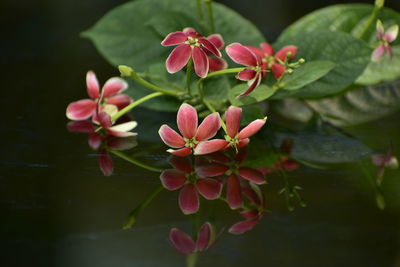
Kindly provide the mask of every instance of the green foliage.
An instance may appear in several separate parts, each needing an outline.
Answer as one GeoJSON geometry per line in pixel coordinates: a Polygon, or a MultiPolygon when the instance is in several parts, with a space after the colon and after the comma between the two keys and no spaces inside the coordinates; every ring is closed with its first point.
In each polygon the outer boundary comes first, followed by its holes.
{"type": "Polygon", "coordinates": [[[241,98],[237,98],[237,96],[244,92],[248,89],[249,85],[245,84],[247,83],[242,83],[232,88],[229,92],[229,99],[232,105],[238,106],[242,106],[256,103],[267,99],[272,96],[275,92],[276,90],[266,85],[262,84],[256,88],[253,92],[246,96],[241,98]]]}

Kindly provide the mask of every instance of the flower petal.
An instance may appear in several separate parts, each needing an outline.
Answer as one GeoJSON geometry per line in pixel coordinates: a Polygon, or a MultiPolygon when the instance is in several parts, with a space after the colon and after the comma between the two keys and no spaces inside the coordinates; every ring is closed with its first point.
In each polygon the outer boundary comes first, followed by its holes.
{"type": "Polygon", "coordinates": [[[170,232],[169,237],[170,241],[175,248],[177,250],[182,253],[187,254],[193,253],[194,251],[196,246],[194,242],[190,236],[182,231],[176,228],[174,228],[170,230],[170,232]]]}
{"type": "Polygon", "coordinates": [[[111,127],[113,123],[111,117],[108,113],[104,112],[100,112],[98,115],[98,120],[101,126],[105,128],[107,128],[111,127]]]}
{"type": "Polygon", "coordinates": [[[96,133],[90,133],[88,137],[88,142],[89,146],[94,150],[97,150],[100,146],[102,142],[102,139],[100,135],[96,133]]]}
{"type": "Polygon", "coordinates": [[[241,190],[239,178],[234,174],[231,174],[228,179],[227,186],[227,201],[231,209],[236,209],[242,206],[243,202],[241,194],[241,190]]]}
{"type": "Polygon", "coordinates": [[[221,123],[219,113],[215,112],[206,117],[203,121],[199,126],[198,128],[195,136],[196,140],[201,141],[207,140],[215,136],[221,126],[221,123]]]}
{"type": "Polygon", "coordinates": [[[214,45],[214,44],[205,38],[200,38],[198,42],[203,45],[203,49],[204,48],[208,51],[215,55],[215,56],[220,57],[222,56],[220,51],[214,45]]]}
{"type": "Polygon", "coordinates": [[[105,176],[109,176],[112,174],[113,170],[113,162],[109,154],[104,150],[101,150],[97,158],[99,165],[101,170],[105,176]]]}
{"type": "Polygon", "coordinates": [[[250,141],[250,139],[248,138],[243,139],[239,140],[239,144],[238,142],[237,147],[238,149],[247,146],[250,141]]]}
{"type": "Polygon", "coordinates": [[[224,45],[225,44],[223,38],[220,34],[213,34],[209,36],[206,39],[212,43],[217,49],[221,49],[224,45]]]}
{"type": "Polygon", "coordinates": [[[128,150],[133,148],[137,146],[137,142],[136,138],[132,136],[132,137],[119,138],[117,137],[108,137],[106,141],[108,147],[114,150],[120,150],[118,151],[128,150]]]}
{"type": "Polygon", "coordinates": [[[84,120],[80,121],[72,121],[67,124],[67,127],[68,131],[73,132],[86,133],[90,133],[94,132],[94,128],[92,122],[89,120],[84,120]]]}
{"type": "Polygon", "coordinates": [[[382,58],[386,50],[384,45],[381,45],[377,47],[373,52],[371,56],[371,60],[375,62],[382,58]]]}
{"type": "Polygon", "coordinates": [[[180,188],[184,185],[187,179],[183,173],[177,170],[169,169],[167,169],[162,172],[160,176],[160,179],[163,186],[165,188],[172,191],[180,188]]]}
{"type": "Polygon", "coordinates": [[[264,53],[265,54],[269,56],[272,56],[274,53],[273,47],[270,44],[266,43],[261,43],[260,46],[264,53]]]}
{"type": "Polygon", "coordinates": [[[183,103],[180,107],[177,114],[177,124],[180,132],[182,133],[183,137],[190,139],[194,137],[196,133],[198,124],[198,120],[197,113],[196,109],[190,105],[185,103],[183,103]]]}
{"type": "Polygon", "coordinates": [[[230,106],[226,112],[225,113],[225,117],[227,134],[232,138],[235,138],[238,133],[240,126],[240,124],[242,109],[238,107],[234,106],[230,106]]]}
{"type": "Polygon", "coordinates": [[[89,96],[93,99],[95,99],[99,98],[100,94],[100,88],[98,80],[94,72],[92,71],[88,71],[86,77],[87,92],[89,96]]]}
{"type": "Polygon", "coordinates": [[[69,104],[66,110],[66,117],[72,120],[85,120],[89,118],[95,113],[97,104],[96,102],[90,99],[83,99],[69,104]]]}
{"type": "Polygon", "coordinates": [[[276,63],[272,65],[271,69],[275,78],[278,79],[282,76],[285,71],[285,67],[283,65],[276,63]]]}
{"type": "Polygon", "coordinates": [[[197,212],[199,208],[199,199],[196,188],[193,184],[187,184],[180,190],[179,199],[179,205],[182,211],[185,215],[192,214],[197,212]]]}
{"type": "Polygon", "coordinates": [[[177,150],[169,149],[168,148],[167,152],[170,153],[175,156],[184,157],[190,155],[192,151],[191,148],[187,147],[182,148],[177,150]]]}
{"type": "Polygon", "coordinates": [[[208,154],[225,149],[228,144],[229,144],[226,140],[220,139],[215,139],[213,140],[207,141],[203,141],[198,144],[194,150],[194,155],[203,155],[208,154]]]}
{"type": "Polygon", "coordinates": [[[192,165],[189,157],[177,157],[173,156],[168,159],[168,163],[174,167],[176,169],[184,173],[189,174],[193,171],[192,165]]]}
{"type": "Polygon", "coordinates": [[[202,251],[206,250],[209,246],[212,234],[212,227],[210,223],[209,222],[205,222],[200,228],[198,232],[198,238],[196,244],[196,251],[202,251]]]}
{"type": "Polygon", "coordinates": [[[173,50],[168,57],[166,61],[166,68],[169,73],[175,73],[181,70],[187,63],[192,53],[192,48],[187,44],[182,44],[173,49],[173,50]]]}
{"type": "Polygon", "coordinates": [[[259,213],[258,210],[254,209],[252,210],[247,210],[240,212],[240,215],[244,218],[248,219],[252,218],[257,217],[259,213]]]}
{"type": "Polygon", "coordinates": [[[199,77],[204,78],[206,77],[209,70],[209,65],[208,58],[205,52],[200,48],[196,46],[193,48],[193,52],[192,55],[195,72],[199,77]]]}
{"type": "Polygon", "coordinates": [[[220,197],[222,191],[223,185],[216,180],[211,178],[199,178],[201,179],[197,179],[196,184],[197,189],[200,194],[205,198],[209,200],[211,200],[216,199],[220,197]]]}
{"type": "Polygon", "coordinates": [[[382,21],[378,19],[376,23],[376,32],[377,30],[378,37],[380,41],[383,41],[384,31],[384,27],[382,22],[380,22],[382,21]]]}
{"type": "Polygon", "coordinates": [[[384,37],[386,41],[390,43],[394,41],[397,38],[399,30],[399,26],[398,25],[394,25],[390,27],[389,28],[385,33],[384,37]]]}
{"type": "Polygon", "coordinates": [[[291,54],[289,58],[287,59],[292,60],[296,57],[297,51],[297,47],[292,45],[288,45],[290,46],[286,46],[279,50],[275,55],[275,57],[281,59],[279,60],[285,61],[288,54],[289,53],[291,54]]]}
{"type": "Polygon", "coordinates": [[[246,167],[240,167],[238,170],[240,176],[243,178],[256,184],[264,184],[265,182],[265,180],[263,174],[257,170],[252,168],[246,167]]]}
{"type": "Polygon", "coordinates": [[[117,95],[118,94],[122,92],[128,88],[128,83],[124,80],[121,78],[117,77],[113,77],[109,79],[108,79],[104,85],[103,88],[103,96],[106,98],[117,95]]]}
{"type": "Polygon", "coordinates": [[[106,100],[106,104],[109,104],[114,105],[120,110],[124,108],[133,102],[132,98],[127,95],[123,94],[119,94],[121,95],[118,95],[111,97],[106,100]]]}
{"type": "Polygon", "coordinates": [[[208,57],[209,67],[209,72],[213,72],[225,69],[228,67],[228,63],[225,60],[221,58],[212,57],[208,57]]]}
{"type": "Polygon", "coordinates": [[[108,132],[114,136],[118,137],[122,137],[135,136],[138,134],[129,131],[133,129],[137,126],[137,122],[135,121],[131,121],[129,122],[128,122],[116,125],[109,128],[108,127],[108,132]]]}
{"type": "Polygon", "coordinates": [[[256,134],[264,125],[266,121],[266,118],[262,119],[259,119],[255,120],[248,125],[239,132],[238,138],[240,139],[244,139],[252,136],[256,134]]]}
{"type": "Polygon", "coordinates": [[[257,73],[255,70],[246,69],[238,73],[235,77],[240,80],[244,81],[248,81],[254,79],[257,73]]]}
{"type": "Polygon", "coordinates": [[[180,44],[186,41],[188,38],[186,34],[182,32],[172,32],[167,35],[161,43],[162,46],[171,46],[180,44]]]}
{"type": "Polygon", "coordinates": [[[257,217],[255,218],[243,221],[241,221],[231,226],[228,231],[229,233],[238,235],[241,234],[242,234],[252,229],[259,221],[260,220],[259,217],[257,217]]]}
{"type": "Polygon", "coordinates": [[[211,163],[204,165],[196,166],[196,173],[201,177],[214,177],[222,175],[226,173],[229,169],[229,167],[221,164],[215,163],[211,163]]]}
{"type": "Polygon", "coordinates": [[[244,46],[239,43],[235,43],[228,45],[225,50],[230,58],[235,62],[242,65],[249,66],[257,66],[257,57],[251,50],[244,46]]]}
{"type": "Polygon", "coordinates": [[[241,94],[236,97],[239,98],[240,98],[245,96],[249,94],[257,87],[258,87],[261,81],[262,76],[259,74],[258,74],[253,81],[248,81],[251,83],[249,87],[246,91],[241,94]]]}
{"type": "Polygon", "coordinates": [[[264,55],[265,56],[263,51],[259,48],[252,46],[246,46],[246,48],[250,49],[256,56],[259,64],[260,62],[261,64],[263,57],[264,59],[264,55]]]}
{"type": "Polygon", "coordinates": [[[165,124],[161,126],[158,132],[163,142],[167,145],[173,148],[179,148],[184,146],[186,142],[183,139],[178,133],[168,126],[168,125],[165,124]]]}

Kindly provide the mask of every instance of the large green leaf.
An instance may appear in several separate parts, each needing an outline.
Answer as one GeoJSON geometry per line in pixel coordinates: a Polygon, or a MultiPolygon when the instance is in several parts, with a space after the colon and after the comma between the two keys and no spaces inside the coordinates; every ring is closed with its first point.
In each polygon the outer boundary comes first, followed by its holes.
{"type": "Polygon", "coordinates": [[[370,60],[371,49],[365,42],[354,37],[349,34],[340,32],[334,32],[326,30],[322,31],[316,31],[303,33],[301,32],[296,35],[290,35],[286,38],[280,38],[277,47],[281,47],[284,45],[294,45],[298,46],[298,56],[304,58],[308,61],[326,60],[334,62],[336,65],[328,74],[314,82],[298,90],[279,90],[272,98],[285,98],[289,97],[312,98],[324,97],[335,94],[343,90],[353,83],[359,75],[363,72],[370,60]]]}

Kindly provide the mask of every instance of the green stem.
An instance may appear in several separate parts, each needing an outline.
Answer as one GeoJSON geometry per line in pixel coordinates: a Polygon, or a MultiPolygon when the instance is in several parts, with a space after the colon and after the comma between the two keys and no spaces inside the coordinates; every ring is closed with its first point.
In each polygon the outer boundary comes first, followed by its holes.
{"type": "Polygon", "coordinates": [[[203,10],[201,4],[201,0],[196,0],[196,7],[198,12],[199,18],[202,21],[204,21],[204,17],[203,10]]]}
{"type": "Polygon", "coordinates": [[[210,27],[211,33],[214,33],[215,32],[215,28],[213,12],[212,4],[212,0],[206,0],[207,6],[208,15],[210,20],[210,27]]]}
{"type": "Polygon", "coordinates": [[[114,150],[107,150],[111,153],[133,164],[144,169],[151,171],[157,172],[161,172],[164,170],[154,167],[150,166],[135,159],[131,157],[120,151],[114,150]]]}
{"type": "Polygon", "coordinates": [[[160,82],[164,83],[165,85],[170,87],[178,91],[184,91],[184,89],[173,83],[168,81],[169,80],[165,79],[162,77],[161,76],[148,73],[137,73],[138,76],[144,78],[148,78],[152,79],[157,80],[160,82]]]}
{"type": "Polygon", "coordinates": [[[199,81],[216,76],[227,74],[233,73],[237,73],[246,69],[245,67],[241,67],[239,68],[230,68],[222,70],[209,73],[205,78],[199,80],[199,81]]]}
{"type": "Polygon", "coordinates": [[[357,36],[357,38],[362,39],[365,34],[366,34],[368,30],[375,21],[379,13],[383,6],[383,4],[381,5],[375,5],[373,10],[370,16],[362,29],[357,36]]]}
{"type": "Polygon", "coordinates": [[[142,210],[148,206],[151,202],[164,188],[161,186],[159,186],[149,195],[137,206],[130,212],[128,217],[125,221],[123,225],[123,229],[129,229],[136,223],[138,215],[139,215],[142,210]]]}
{"type": "Polygon", "coordinates": [[[122,109],[112,116],[112,121],[116,121],[119,118],[124,115],[137,106],[153,98],[164,95],[164,94],[160,92],[157,92],[150,94],[143,97],[133,102],[124,108],[122,109]]]}
{"type": "Polygon", "coordinates": [[[186,83],[187,91],[189,96],[193,96],[191,94],[191,87],[190,89],[191,81],[191,75],[193,62],[192,59],[189,59],[189,61],[187,65],[186,74],[186,83]]]}

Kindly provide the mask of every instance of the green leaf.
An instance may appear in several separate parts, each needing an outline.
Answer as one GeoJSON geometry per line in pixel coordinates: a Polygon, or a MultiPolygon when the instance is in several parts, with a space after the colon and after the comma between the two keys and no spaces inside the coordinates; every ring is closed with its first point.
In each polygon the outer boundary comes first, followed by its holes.
{"type": "Polygon", "coordinates": [[[238,106],[242,106],[252,104],[263,101],[264,100],[270,97],[274,94],[276,90],[271,88],[266,85],[262,84],[256,88],[253,92],[248,95],[241,98],[235,98],[239,95],[248,89],[249,86],[245,83],[243,83],[232,88],[229,92],[229,99],[232,105],[238,106]]]}
{"type": "Polygon", "coordinates": [[[217,110],[225,110],[225,109],[228,104],[228,95],[230,87],[230,85],[227,77],[225,76],[221,76],[217,77],[214,77],[207,79],[203,82],[204,84],[204,96],[207,101],[217,110]]]}
{"type": "Polygon", "coordinates": [[[279,90],[273,97],[279,99],[290,97],[309,98],[314,98],[323,97],[335,94],[342,91],[354,82],[357,78],[363,72],[370,60],[370,56],[372,51],[365,42],[354,37],[349,34],[340,32],[324,31],[314,31],[305,33],[298,33],[298,35],[289,35],[288,38],[280,38],[277,46],[281,47],[285,45],[294,45],[298,46],[298,57],[302,57],[307,61],[317,61],[321,60],[334,62],[336,65],[328,74],[298,90],[279,90]]]}
{"type": "Polygon", "coordinates": [[[288,90],[295,90],[303,87],[308,84],[317,80],[325,75],[334,68],[336,64],[331,61],[312,61],[308,62],[296,69],[295,69],[293,73],[285,77],[280,83],[283,89],[288,90]]]}

